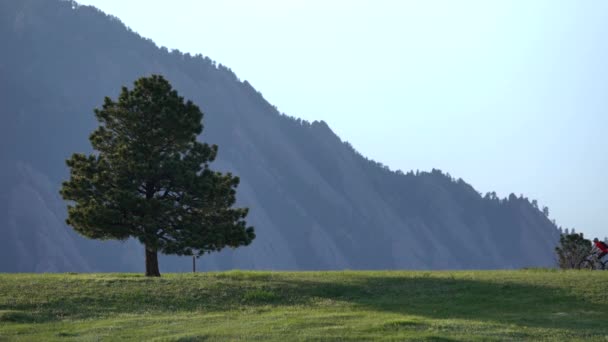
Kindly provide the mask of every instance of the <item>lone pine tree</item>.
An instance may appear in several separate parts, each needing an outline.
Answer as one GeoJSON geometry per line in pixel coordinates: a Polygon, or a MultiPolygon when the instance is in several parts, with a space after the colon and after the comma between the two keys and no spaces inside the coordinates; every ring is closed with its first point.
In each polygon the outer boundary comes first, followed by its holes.
{"type": "Polygon", "coordinates": [[[106,97],[102,108],[94,111],[100,125],[90,136],[91,144],[97,152],[91,155],[75,154],[66,161],[71,173],[69,181],[64,182],[60,192],[64,199],[69,201],[67,223],[84,236],[95,239],[127,239],[133,236],[145,246],[146,276],[160,276],[157,253],[184,255],[198,255],[231,247],[249,245],[255,236],[253,228],[246,225],[247,208],[233,208],[239,178],[232,175],[212,171],[208,165],[215,159],[218,147],[196,141],[203,128],[202,121],[203,114],[197,106],[190,101],[185,102],[162,76],[155,75],[136,80],[132,90],[123,87],[117,102],[106,97]]]}

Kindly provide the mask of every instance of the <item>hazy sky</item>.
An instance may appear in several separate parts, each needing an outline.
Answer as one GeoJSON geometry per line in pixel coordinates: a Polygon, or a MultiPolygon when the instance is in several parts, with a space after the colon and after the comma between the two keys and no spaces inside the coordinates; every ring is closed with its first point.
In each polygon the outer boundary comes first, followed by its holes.
{"type": "Polygon", "coordinates": [[[325,120],[342,139],[350,142],[362,153],[395,169],[409,170],[438,168],[470,183],[480,192],[495,191],[502,196],[521,193],[550,208],[551,216],[563,227],[573,227],[589,236],[608,237],[608,0],[541,1],[463,1],[247,0],[204,1],[200,0],[151,1],[147,0],[81,0],[119,18],[129,27],[160,45],[207,56],[229,67],[242,79],[248,81],[284,113],[309,120],[325,120]]]}

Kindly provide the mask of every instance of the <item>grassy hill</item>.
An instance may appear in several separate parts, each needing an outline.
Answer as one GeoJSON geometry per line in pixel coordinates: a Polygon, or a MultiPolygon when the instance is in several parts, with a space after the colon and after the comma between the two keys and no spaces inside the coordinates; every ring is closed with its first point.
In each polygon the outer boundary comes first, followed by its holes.
{"type": "Polygon", "coordinates": [[[168,340],[175,341],[230,340],[415,340],[453,341],[458,340],[608,340],[608,272],[566,272],[551,270],[508,271],[409,272],[249,272],[235,271],[223,273],[168,274],[159,279],[150,279],[134,274],[0,274],[0,340],[168,340]]]}

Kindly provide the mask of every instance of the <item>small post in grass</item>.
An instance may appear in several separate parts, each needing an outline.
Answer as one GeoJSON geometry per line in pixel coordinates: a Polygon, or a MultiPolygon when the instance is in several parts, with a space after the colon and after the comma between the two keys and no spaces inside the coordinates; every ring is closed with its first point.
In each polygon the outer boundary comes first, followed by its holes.
{"type": "Polygon", "coordinates": [[[192,255],[192,272],[195,273],[196,273],[196,256],[194,255],[192,255]]]}

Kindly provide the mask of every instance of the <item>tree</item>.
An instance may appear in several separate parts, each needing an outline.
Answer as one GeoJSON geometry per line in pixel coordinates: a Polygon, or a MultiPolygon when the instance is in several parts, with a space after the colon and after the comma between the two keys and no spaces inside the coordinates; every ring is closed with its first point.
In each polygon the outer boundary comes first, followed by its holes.
{"type": "Polygon", "coordinates": [[[536,200],[532,200],[531,205],[536,209],[538,209],[539,208],[538,203],[538,201],[536,200]]]}
{"type": "Polygon", "coordinates": [[[585,239],[582,233],[578,234],[573,233],[569,234],[561,234],[559,246],[555,248],[557,254],[559,267],[563,269],[573,269],[571,268],[579,269],[582,263],[589,255],[592,247],[590,240],[585,239]]]}
{"type": "Polygon", "coordinates": [[[133,90],[123,87],[117,101],[106,97],[102,108],[94,111],[100,126],[89,137],[96,154],[74,154],[66,161],[71,173],[69,181],[64,182],[60,192],[64,199],[69,201],[67,223],[83,236],[94,239],[115,239],[124,240],[134,236],[145,246],[146,276],[160,276],[157,253],[183,255],[199,255],[229,247],[248,245],[255,237],[253,228],[246,225],[247,208],[233,208],[239,178],[228,173],[224,174],[210,170],[209,165],[215,158],[219,147],[196,141],[197,137],[202,131],[202,111],[190,101],[185,101],[162,76],[155,75],[135,81],[133,90]]]}
{"type": "Polygon", "coordinates": [[[547,217],[549,217],[549,208],[546,206],[545,205],[542,209],[543,214],[547,217]]]}

